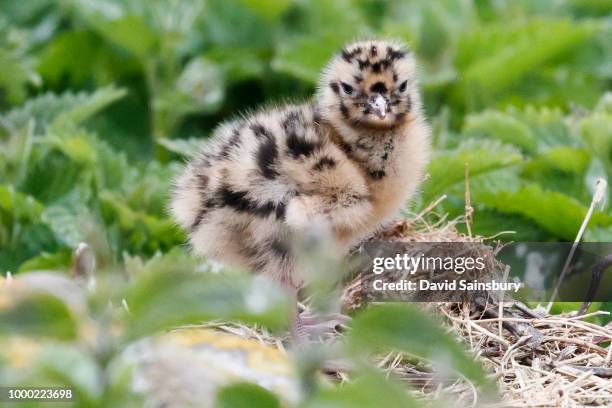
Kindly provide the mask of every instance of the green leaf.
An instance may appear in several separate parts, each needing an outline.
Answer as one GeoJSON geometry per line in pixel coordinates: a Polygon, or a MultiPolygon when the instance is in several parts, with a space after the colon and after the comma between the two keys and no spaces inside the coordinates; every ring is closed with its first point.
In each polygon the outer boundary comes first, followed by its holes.
{"type": "Polygon", "coordinates": [[[578,175],[582,175],[588,168],[591,157],[589,153],[585,149],[581,149],[568,146],[558,146],[546,150],[537,156],[525,166],[526,171],[545,168],[554,169],[567,173],[578,175]]]}
{"type": "Polygon", "coordinates": [[[280,407],[280,403],[278,399],[274,394],[258,385],[249,383],[237,383],[220,388],[217,393],[215,405],[216,408],[276,408],[280,407]]]}
{"type": "Polygon", "coordinates": [[[191,268],[179,267],[167,267],[141,273],[138,280],[129,289],[125,296],[130,311],[126,326],[128,338],[133,339],[149,334],[187,324],[198,324],[209,320],[226,319],[235,319],[249,323],[257,323],[272,328],[284,327],[288,321],[288,301],[281,290],[262,277],[256,279],[234,274],[194,273],[191,268]]]}
{"type": "Polygon", "coordinates": [[[206,144],[205,140],[196,138],[182,139],[172,139],[162,138],[157,141],[157,143],[169,151],[185,158],[191,158],[195,156],[202,148],[206,144]]]}
{"type": "Polygon", "coordinates": [[[304,405],[308,408],[367,408],[374,407],[397,408],[412,408],[422,407],[422,404],[409,394],[403,384],[401,384],[392,377],[388,377],[367,367],[363,366],[358,371],[357,378],[332,389],[324,389],[315,394],[313,398],[304,405]]]}
{"type": "Polygon", "coordinates": [[[66,92],[59,95],[48,93],[41,95],[27,101],[22,107],[14,109],[1,116],[0,120],[4,120],[10,126],[15,129],[23,128],[32,118],[36,125],[35,134],[39,135],[44,133],[47,126],[53,123],[57,126],[69,123],[75,126],[125,95],[125,91],[112,86],[108,86],[91,93],[82,92],[78,93],[66,92]]]}
{"type": "Polygon", "coordinates": [[[158,43],[158,37],[151,27],[147,23],[143,15],[135,14],[134,10],[130,10],[130,5],[121,4],[121,2],[104,0],[99,2],[95,5],[89,0],[72,0],[71,2],[77,15],[90,27],[94,30],[102,37],[110,42],[123,48],[133,54],[139,57],[145,57],[154,52],[158,43]]]}
{"type": "Polygon", "coordinates": [[[60,151],[74,162],[80,165],[93,165],[97,158],[97,151],[85,130],[73,130],[60,132],[53,131],[41,142],[51,146],[60,151]]]}
{"type": "Polygon", "coordinates": [[[428,203],[445,193],[455,184],[465,182],[465,165],[468,164],[470,177],[511,166],[521,162],[522,156],[516,148],[493,141],[477,141],[473,140],[462,143],[457,149],[438,152],[430,162],[428,170],[430,176],[424,186],[423,199],[424,203],[428,203]]]}
{"type": "Polygon", "coordinates": [[[76,188],[61,199],[50,205],[45,209],[42,215],[43,221],[47,223],[55,234],[57,240],[65,245],[69,248],[76,248],[80,242],[85,241],[85,225],[91,221],[92,212],[87,205],[90,198],[89,193],[85,190],[76,188]]]}
{"type": "Polygon", "coordinates": [[[165,93],[156,101],[157,107],[163,110],[172,111],[178,114],[185,114],[197,112],[206,112],[210,113],[218,110],[222,102],[225,95],[224,79],[221,72],[220,67],[213,62],[203,57],[197,57],[188,62],[176,81],[175,87],[170,91],[165,93]]]}
{"type": "Polygon", "coordinates": [[[483,106],[490,97],[515,84],[528,74],[559,57],[572,51],[588,40],[599,28],[598,24],[588,21],[580,22],[558,19],[544,19],[540,18],[511,25],[493,24],[475,29],[462,38],[458,49],[457,62],[463,73],[459,87],[468,102],[475,108],[483,106]]]}
{"type": "MultiPolygon", "coordinates": [[[[556,236],[568,241],[573,241],[589,208],[575,199],[563,193],[545,190],[538,184],[530,183],[516,191],[503,191],[492,193],[482,192],[476,200],[488,207],[493,208],[501,212],[522,215],[531,220],[556,236]]],[[[595,212],[590,222],[590,226],[607,226],[612,224],[612,215],[599,212],[595,212]]]]}
{"type": "Polygon", "coordinates": [[[102,209],[103,217],[107,225],[111,225],[115,224],[119,226],[122,234],[126,239],[126,247],[133,251],[139,252],[143,251],[151,255],[160,249],[167,250],[173,246],[179,244],[184,241],[183,236],[172,220],[151,215],[143,211],[136,211],[126,204],[122,196],[110,191],[102,191],[100,194],[100,202],[102,209]]]}
{"type": "Polygon", "coordinates": [[[248,48],[252,50],[263,49],[271,49],[274,45],[273,40],[277,25],[272,25],[263,16],[263,14],[257,12],[252,8],[247,6],[241,2],[229,2],[222,0],[208,0],[206,10],[205,19],[202,25],[203,34],[208,41],[216,46],[228,49],[237,48],[248,48]],[[261,29],[265,27],[268,29],[261,29]]]}
{"type": "MultiPolygon", "coordinates": [[[[16,300],[13,304],[0,304],[0,333],[4,336],[17,335],[30,336],[36,339],[43,338],[52,338],[62,340],[74,340],[77,335],[77,326],[66,304],[56,297],[51,295],[40,293],[33,293],[16,300]]],[[[6,288],[0,291],[2,297],[8,296],[10,290],[6,288]]]]}
{"type": "Polygon", "coordinates": [[[323,0],[314,0],[302,4],[298,11],[301,18],[300,22],[303,26],[303,30],[298,30],[282,37],[277,46],[277,52],[272,62],[272,66],[275,70],[292,75],[312,85],[316,83],[321,71],[332,56],[343,46],[357,38],[371,35],[371,31],[363,16],[350,0],[339,0],[331,2],[323,0]]]}
{"type": "Polygon", "coordinates": [[[28,166],[33,148],[34,134],[34,122],[30,121],[27,125],[22,128],[9,130],[7,140],[0,143],[0,175],[8,181],[17,186],[23,182],[27,174],[28,166]]]}
{"type": "Polygon", "coordinates": [[[43,212],[43,206],[32,197],[19,192],[14,189],[12,185],[0,185],[0,210],[10,214],[15,221],[25,222],[38,220],[43,212]]]}
{"type": "Polygon", "coordinates": [[[497,111],[489,110],[475,114],[466,115],[465,123],[463,131],[467,133],[471,133],[497,139],[504,143],[516,145],[527,152],[535,151],[537,143],[529,127],[517,119],[512,115],[497,111]]]}
{"type": "Polygon", "coordinates": [[[483,369],[472,357],[468,356],[463,348],[448,334],[444,330],[441,324],[428,317],[425,312],[407,304],[393,303],[394,304],[374,305],[354,318],[350,325],[352,329],[348,337],[349,346],[357,352],[372,353],[386,351],[393,349],[407,353],[430,360],[444,374],[450,372],[460,373],[477,384],[485,387],[487,391],[491,391],[492,385],[485,377],[483,369]]]}
{"type": "MultiPolygon", "coordinates": [[[[556,239],[552,234],[522,215],[504,213],[486,207],[482,205],[477,205],[473,218],[471,230],[473,234],[488,237],[494,237],[503,241],[526,242],[542,242],[556,239]],[[509,231],[513,231],[513,233],[498,234],[509,231]]],[[[464,225],[457,226],[464,233],[468,233],[464,225]]],[[[460,210],[456,212],[456,216],[463,214],[464,206],[460,210]]]]}
{"type": "Polygon", "coordinates": [[[279,72],[290,74],[299,79],[313,85],[318,81],[321,70],[334,54],[345,42],[343,38],[339,38],[334,34],[321,34],[316,37],[308,36],[303,36],[287,40],[279,44],[278,52],[272,62],[272,67],[279,72]]]}
{"type": "Polygon", "coordinates": [[[81,123],[114,102],[126,95],[125,89],[119,89],[112,86],[97,89],[94,93],[88,95],[80,94],[75,95],[75,100],[80,99],[80,103],[75,103],[70,109],[64,110],[56,116],[52,124],[53,127],[60,128],[68,124],[73,125],[81,123]]]}
{"type": "Polygon", "coordinates": [[[80,30],[66,31],[52,38],[50,42],[46,44],[44,49],[41,53],[40,60],[38,64],[38,71],[45,81],[53,84],[57,84],[69,77],[72,84],[80,84],[87,79],[91,77],[92,73],[99,67],[96,66],[102,62],[99,57],[101,42],[92,31],[80,30]]]}
{"type": "Polygon", "coordinates": [[[42,252],[36,256],[27,260],[27,261],[21,264],[18,271],[21,272],[33,271],[50,270],[68,270],[72,261],[72,253],[68,249],[54,253],[42,252]]]}
{"type": "Polygon", "coordinates": [[[579,133],[593,154],[601,158],[607,166],[609,174],[612,175],[612,113],[595,112],[580,122],[579,133]]]}
{"type": "Polygon", "coordinates": [[[42,349],[38,355],[34,363],[35,367],[46,377],[47,381],[60,384],[64,387],[72,389],[78,405],[91,405],[98,401],[104,391],[104,384],[99,380],[104,374],[101,370],[93,354],[84,349],[78,348],[73,345],[53,344],[42,349]]]}
{"type": "Polygon", "coordinates": [[[20,103],[26,98],[26,88],[28,84],[40,81],[33,67],[34,64],[30,58],[15,51],[0,47],[0,88],[6,94],[6,98],[12,103],[20,103]]]}

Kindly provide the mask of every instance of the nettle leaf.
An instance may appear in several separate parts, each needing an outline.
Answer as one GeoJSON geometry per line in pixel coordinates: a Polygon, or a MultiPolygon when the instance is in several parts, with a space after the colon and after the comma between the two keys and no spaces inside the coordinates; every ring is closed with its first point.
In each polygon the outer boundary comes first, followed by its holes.
{"type": "Polygon", "coordinates": [[[557,108],[539,107],[529,105],[523,108],[510,107],[503,111],[486,111],[480,114],[471,114],[466,117],[466,131],[473,131],[478,134],[485,135],[527,148],[526,152],[531,154],[551,147],[567,145],[577,147],[581,146],[580,140],[574,136],[566,116],[562,110],[557,108]]]}
{"type": "Polygon", "coordinates": [[[373,305],[355,317],[350,324],[351,330],[348,336],[349,347],[357,353],[373,353],[394,350],[405,352],[431,361],[441,376],[461,374],[483,388],[488,392],[493,390],[493,385],[486,377],[483,369],[464,349],[453,337],[444,330],[441,324],[430,317],[423,311],[407,304],[393,303],[381,305],[373,305]]]}
{"type": "Polygon", "coordinates": [[[21,193],[15,190],[12,185],[0,185],[0,273],[16,270],[20,263],[43,250],[55,250],[55,245],[53,235],[41,221],[41,215],[44,209],[43,205],[32,197],[21,193]]]}
{"type": "Polygon", "coordinates": [[[154,51],[158,43],[158,37],[148,26],[141,16],[133,15],[124,15],[115,19],[100,18],[100,16],[87,13],[86,17],[87,21],[93,29],[111,42],[123,47],[138,57],[145,57],[154,51]]]}
{"type": "Polygon", "coordinates": [[[12,185],[4,185],[0,184],[0,211],[10,215],[13,220],[17,222],[31,222],[39,219],[44,209],[43,205],[34,198],[30,196],[17,191],[16,191],[12,185]]]}
{"type": "Polygon", "coordinates": [[[321,69],[340,47],[344,46],[345,39],[330,33],[331,34],[321,34],[315,38],[309,35],[300,36],[295,38],[286,40],[279,44],[277,54],[272,62],[272,67],[277,71],[289,74],[312,85],[316,83],[320,75],[321,69]]]}
{"type": "Polygon", "coordinates": [[[42,140],[41,143],[47,144],[66,155],[72,161],[80,165],[88,165],[92,166],[95,164],[97,157],[97,152],[86,131],[74,129],[73,131],[67,132],[56,132],[54,131],[42,140]]]}
{"type": "Polygon", "coordinates": [[[168,214],[167,207],[171,192],[173,179],[183,170],[183,166],[177,162],[173,162],[167,165],[160,164],[159,162],[153,162],[143,165],[137,166],[132,173],[121,190],[125,196],[125,202],[133,208],[143,211],[151,215],[162,218],[166,218],[168,214]]]}
{"type": "Polygon", "coordinates": [[[26,177],[29,162],[33,148],[34,134],[34,122],[30,121],[26,126],[20,129],[13,129],[8,132],[6,140],[0,142],[0,176],[4,179],[16,186],[20,185],[26,177]]]}
{"type": "Polygon", "coordinates": [[[100,201],[105,219],[108,224],[115,222],[120,226],[122,230],[136,240],[131,243],[139,246],[144,245],[154,251],[158,249],[161,244],[166,249],[181,242],[182,235],[172,220],[153,216],[145,212],[132,209],[119,194],[109,191],[102,191],[100,194],[100,201]],[[144,233],[146,236],[139,236],[139,233],[144,233]]]}
{"type": "Polygon", "coordinates": [[[303,33],[283,36],[277,47],[277,53],[272,63],[272,67],[278,71],[292,75],[312,85],[317,81],[321,70],[329,60],[340,48],[356,38],[366,36],[372,33],[362,14],[347,0],[330,2],[322,0],[316,0],[301,4],[298,12],[302,23],[305,29],[303,33]]]}
{"type": "Polygon", "coordinates": [[[595,112],[582,120],[579,127],[579,133],[582,138],[593,154],[598,156],[607,164],[608,170],[612,175],[612,113],[595,112]]]}
{"type": "Polygon", "coordinates": [[[504,143],[514,145],[520,147],[523,151],[532,152],[536,149],[537,141],[528,126],[510,114],[498,111],[488,110],[480,113],[472,114],[466,116],[463,132],[497,139],[504,143]]]}
{"type": "Polygon", "coordinates": [[[214,112],[218,110],[225,96],[225,88],[224,79],[220,67],[212,61],[204,57],[196,57],[187,63],[183,70],[180,74],[176,81],[176,90],[171,94],[159,101],[160,107],[167,109],[171,108],[182,113],[205,112],[214,112]],[[165,104],[174,104],[174,106],[162,106],[165,104]]]}
{"type": "Polygon", "coordinates": [[[525,166],[526,171],[534,170],[538,168],[546,168],[555,169],[567,173],[577,175],[581,175],[585,173],[591,160],[591,156],[589,152],[583,149],[567,146],[557,146],[546,150],[539,154],[525,166]]]}
{"type": "Polygon", "coordinates": [[[204,57],[212,61],[221,69],[223,76],[229,84],[249,79],[259,78],[263,76],[266,70],[271,51],[266,49],[256,49],[244,46],[240,47],[215,47],[203,54],[204,57]]]}
{"type": "Polygon", "coordinates": [[[91,200],[91,196],[90,192],[82,188],[75,188],[68,194],[47,207],[42,214],[42,218],[55,234],[57,240],[65,245],[69,248],[76,248],[80,242],[85,241],[86,229],[84,225],[92,221],[93,215],[88,205],[91,200]]]}
{"type": "MultiPolygon", "coordinates": [[[[142,12],[137,12],[139,4],[131,5],[122,1],[106,0],[93,2],[89,0],[70,0],[76,15],[103,38],[110,42],[123,48],[138,57],[145,57],[155,51],[158,44],[159,37],[152,27],[148,24],[142,12]]],[[[170,6],[166,11],[170,12],[170,6]]]]}
{"type": "MultiPolygon", "coordinates": [[[[504,213],[519,214],[524,216],[561,239],[573,241],[587,212],[588,207],[572,197],[560,192],[545,190],[538,184],[530,183],[516,191],[503,191],[494,193],[482,192],[478,197],[478,202],[504,213]]],[[[595,212],[591,220],[590,226],[608,226],[612,224],[612,215],[599,212],[595,212]]]]}
{"type": "Polygon", "coordinates": [[[533,19],[525,23],[519,23],[511,26],[495,24],[476,28],[461,38],[456,59],[458,65],[463,73],[459,87],[465,92],[466,99],[472,102],[473,107],[482,106],[490,97],[511,86],[531,72],[560,56],[575,49],[593,36],[599,27],[596,23],[588,21],[584,22],[556,19],[533,19]]]}
{"type": "Polygon", "coordinates": [[[26,90],[28,85],[35,83],[39,83],[40,80],[34,69],[33,59],[18,50],[10,49],[0,46],[0,88],[9,102],[14,104],[23,102],[27,94],[26,90]]]}
{"type": "Polygon", "coordinates": [[[423,199],[424,203],[428,203],[445,193],[455,184],[464,182],[465,176],[465,165],[468,164],[470,177],[515,165],[521,162],[523,158],[521,154],[515,147],[494,141],[484,141],[468,140],[460,145],[457,149],[438,152],[429,164],[428,170],[430,177],[424,184],[423,199]]]}
{"type": "Polygon", "coordinates": [[[36,125],[35,134],[44,134],[46,128],[50,125],[59,126],[68,124],[77,125],[125,95],[125,91],[112,86],[108,86],[91,93],[82,92],[78,93],[66,92],[60,95],[47,93],[29,100],[21,107],[12,110],[0,117],[6,123],[14,129],[19,129],[27,125],[29,121],[33,119],[36,125]]]}
{"type": "Polygon", "coordinates": [[[217,408],[280,408],[280,403],[277,397],[272,393],[259,385],[248,383],[236,383],[220,388],[217,392],[215,406],[217,408]]]}
{"type": "Polygon", "coordinates": [[[41,202],[47,204],[59,199],[71,191],[77,186],[83,185],[89,179],[89,173],[83,171],[83,166],[71,160],[62,153],[48,148],[46,144],[35,144],[29,161],[28,162],[26,174],[23,181],[19,186],[20,190],[31,195],[41,202]]]}
{"type": "Polygon", "coordinates": [[[264,18],[261,13],[257,13],[251,8],[246,6],[240,2],[234,2],[230,3],[222,0],[209,0],[207,4],[207,8],[202,26],[206,38],[214,45],[228,49],[245,47],[252,50],[263,49],[269,49],[273,47],[273,40],[276,27],[275,25],[270,26],[268,21],[264,18]],[[262,27],[267,27],[268,29],[262,31],[262,27]],[[237,31],[235,27],[241,27],[237,31]]]}
{"type": "MultiPolygon", "coordinates": [[[[42,338],[52,338],[62,340],[74,340],[77,335],[77,325],[67,305],[57,297],[42,293],[33,293],[22,296],[7,304],[0,305],[0,334],[4,336],[15,335],[30,336],[37,339],[42,338]]],[[[10,289],[0,289],[0,295],[5,299],[10,299],[10,289]]]]}
{"type": "Polygon", "coordinates": [[[272,282],[261,276],[254,278],[250,276],[235,274],[196,273],[192,270],[170,267],[164,270],[147,271],[139,274],[139,279],[126,292],[125,297],[130,311],[127,317],[126,336],[131,339],[188,324],[196,324],[211,320],[224,319],[234,319],[248,323],[257,323],[273,329],[285,327],[288,321],[288,300],[283,291],[272,282]]]}
{"type": "Polygon", "coordinates": [[[202,148],[206,144],[206,140],[197,138],[181,139],[172,139],[162,138],[157,141],[157,143],[169,151],[185,158],[191,158],[195,156],[202,148]]]}
{"type": "Polygon", "coordinates": [[[53,127],[60,128],[68,124],[73,125],[81,123],[114,102],[126,95],[126,91],[112,86],[101,88],[90,94],[79,94],[75,95],[75,99],[81,99],[80,103],[74,105],[69,109],[64,110],[56,116],[52,124],[53,127]]]}
{"type": "MultiPolygon", "coordinates": [[[[495,239],[518,242],[541,242],[553,240],[555,239],[554,235],[534,223],[529,219],[521,215],[504,213],[488,208],[482,205],[477,205],[473,218],[471,226],[471,230],[474,235],[479,235],[486,238],[495,237],[495,239]]],[[[455,211],[456,216],[464,214],[464,206],[462,206],[455,211]]],[[[461,224],[457,227],[464,233],[468,232],[465,225],[461,224]]]]}
{"type": "Polygon", "coordinates": [[[63,32],[52,38],[44,47],[39,58],[38,71],[47,83],[57,84],[68,76],[73,84],[80,84],[91,76],[92,72],[96,70],[96,63],[100,63],[100,41],[93,32],[80,29],[63,32]]]}
{"type": "Polygon", "coordinates": [[[565,145],[580,147],[581,144],[579,139],[572,135],[571,129],[568,125],[564,112],[560,108],[537,107],[529,105],[520,110],[515,108],[509,108],[508,113],[512,114],[520,121],[528,125],[538,143],[538,150],[546,149],[550,147],[565,145]]]}
{"type": "Polygon", "coordinates": [[[590,199],[589,192],[584,182],[584,178],[593,160],[590,153],[587,150],[568,146],[559,146],[545,150],[530,160],[526,162],[522,169],[522,176],[524,179],[536,182],[544,188],[562,192],[577,199],[586,201],[590,199]]]}

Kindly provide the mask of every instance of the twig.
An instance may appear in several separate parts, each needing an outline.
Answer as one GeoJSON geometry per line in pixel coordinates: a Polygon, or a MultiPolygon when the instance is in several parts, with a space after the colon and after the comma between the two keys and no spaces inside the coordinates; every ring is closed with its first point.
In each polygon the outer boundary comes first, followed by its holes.
{"type": "Polygon", "coordinates": [[[471,205],[470,180],[469,182],[469,165],[466,161],[465,166],[465,221],[468,234],[469,237],[472,238],[472,234],[471,227],[474,209],[471,205]]]}
{"type": "MultiPolygon", "coordinates": [[[[501,290],[501,295],[499,300],[498,311],[498,317],[499,319],[503,319],[504,302],[503,302],[505,295],[505,291],[501,290]]],[[[502,282],[505,284],[507,281],[510,269],[511,269],[509,265],[506,265],[502,282]]],[[[503,329],[503,324],[501,320],[500,320],[498,324],[498,329],[499,335],[501,338],[503,334],[502,327],[503,329]]]]}
{"type": "Polygon", "coordinates": [[[568,366],[578,370],[583,371],[586,373],[591,373],[599,377],[604,378],[612,378],[612,368],[598,367],[587,367],[575,365],[568,365],[568,366]]]}
{"type": "Polygon", "coordinates": [[[595,264],[592,268],[592,275],[591,280],[587,294],[584,301],[581,306],[580,310],[578,311],[578,315],[584,314],[591,304],[594,299],[604,273],[612,264],[612,254],[605,257],[600,261],[595,264]]]}
{"type": "Polygon", "coordinates": [[[426,208],[416,215],[417,218],[422,219],[424,215],[428,213],[440,203],[446,199],[448,195],[444,194],[443,195],[439,197],[434,201],[427,206],[426,208]]]}
{"type": "Polygon", "coordinates": [[[607,182],[603,179],[598,179],[596,182],[596,189],[592,199],[591,203],[576,237],[570,251],[558,280],[556,284],[547,307],[547,312],[550,312],[553,303],[557,296],[561,284],[566,274],[574,255],[576,249],[585,231],[589,221],[596,206],[602,202],[603,202],[607,188],[607,182]]]}

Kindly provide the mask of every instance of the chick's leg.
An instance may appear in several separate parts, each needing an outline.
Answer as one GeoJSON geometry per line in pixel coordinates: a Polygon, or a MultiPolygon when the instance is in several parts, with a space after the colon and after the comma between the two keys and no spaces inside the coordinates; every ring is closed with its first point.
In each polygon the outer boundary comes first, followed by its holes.
{"type": "MultiPolygon", "coordinates": [[[[311,312],[308,308],[300,311],[298,289],[293,280],[281,279],[280,281],[281,285],[288,294],[292,300],[293,306],[290,316],[290,330],[292,338],[295,344],[304,344],[316,339],[333,337],[338,332],[337,328],[347,322],[350,318],[340,313],[336,313],[320,314],[311,312]]],[[[294,275],[295,271],[283,275],[288,276],[294,275]]]]}

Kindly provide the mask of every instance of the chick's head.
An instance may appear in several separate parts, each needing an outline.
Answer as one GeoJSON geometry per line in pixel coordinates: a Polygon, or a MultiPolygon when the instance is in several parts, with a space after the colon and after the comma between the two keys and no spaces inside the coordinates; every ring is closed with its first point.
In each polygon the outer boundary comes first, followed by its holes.
{"type": "Polygon", "coordinates": [[[318,91],[318,101],[323,117],[334,123],[342,122],[354,128],[389,128],[400,125],[410,119],[418,99],[418,92],[416,80],[416,71],[414,58],[407,48],[399,42],[375,40],[353,43],[334,56],[322,74],[318,91]]]}

